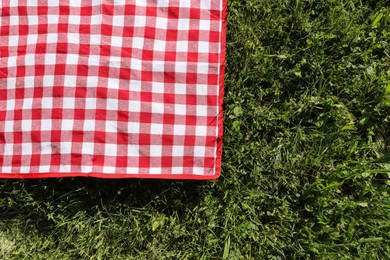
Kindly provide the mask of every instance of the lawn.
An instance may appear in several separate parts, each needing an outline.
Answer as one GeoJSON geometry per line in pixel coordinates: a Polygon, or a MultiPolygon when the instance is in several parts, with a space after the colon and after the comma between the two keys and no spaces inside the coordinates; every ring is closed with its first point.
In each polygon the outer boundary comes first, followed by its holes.
{"type": "Polygon", "coordinates": [[[390,151],[390,0],[230,0],[228,6],[227,65],[225,81],[225,129],[221,178],[214,181],[110,180],[77,178],[30,180],[0,180],[0,259],[24,259],[287,259],[390,259],[390,174],[376,169],[387,168],[386,164],[377,164],[371,162],[390,151]]]}

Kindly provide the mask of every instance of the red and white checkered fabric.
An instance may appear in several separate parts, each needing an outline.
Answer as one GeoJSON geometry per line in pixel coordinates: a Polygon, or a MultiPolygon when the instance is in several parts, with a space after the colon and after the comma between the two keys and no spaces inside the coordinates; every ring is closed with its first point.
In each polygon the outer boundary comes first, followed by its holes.
{"type": "Polygon", "coordinates": [[[27,178],[81,176],[116,178],[136,177],[143,178],[199,179],[212,179],[219,176],[221,163],[223,82],[225,51],[226,0],[0,0],[0,178],[27,178]]]}

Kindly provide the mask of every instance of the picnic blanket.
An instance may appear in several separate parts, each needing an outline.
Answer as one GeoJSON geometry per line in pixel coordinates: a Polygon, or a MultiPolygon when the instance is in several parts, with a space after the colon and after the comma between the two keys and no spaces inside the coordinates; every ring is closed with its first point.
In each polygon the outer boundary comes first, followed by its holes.
{"type": "Polygon", "coordinates": [[[213,179],[220,176],[223,126],[222,110],[225,51],[226,0],[0,0],[0,178],[35,178],[87,176],[107,178],[128,178],[213,179]]]}

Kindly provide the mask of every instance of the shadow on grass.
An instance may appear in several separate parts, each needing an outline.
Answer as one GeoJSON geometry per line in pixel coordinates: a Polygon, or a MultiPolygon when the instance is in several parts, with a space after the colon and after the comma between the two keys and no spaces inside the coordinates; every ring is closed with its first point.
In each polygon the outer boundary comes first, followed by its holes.
{"type": "Polygon", "coordinates": [[[127,214],[132,211],[143,210],[170,215],[174,213],[181,215],[197,206],[202,197],[202,190],[209,185],[207,181],[182,181],[158,180],[124,179],[64,178],[56,179],[18,180],[0,180],[0,222],[6,222],[17,220],[31,224],[38,229],[50,229],[54,223],[52,219],[62,215],[69,219],[80,212],[91,218],[98,214],[110,215],[115,214],[127,214]]]}

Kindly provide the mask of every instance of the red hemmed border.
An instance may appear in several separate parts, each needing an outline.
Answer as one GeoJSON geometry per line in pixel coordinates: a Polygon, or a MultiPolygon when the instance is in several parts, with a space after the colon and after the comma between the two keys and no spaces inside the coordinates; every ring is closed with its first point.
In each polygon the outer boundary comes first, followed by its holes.
{"type": "Polygon", "coordinates": [[[221,173],[222,156],[223,136],[224,129],[223,124],[223,112],[224,90],[224,84],[226,52],[226,39],[227,17],[227,0],[223,0],[222,21],[222,29],[221,36],[222,34],[221,44],[220,67],[220,76],[219,83],[220,81],[219,92],[219,97],[218,130],[219,130],[218,134],[217,153],[216,164],[215,175],[210,179],[215,179],[219,177],[221,173]]]}
{"type": "Polygon", "coordinates": [[[0,178],[7,179],[27,179],[50,178],[92,177],[106,179],[127,179],[131,178],[148,179],[186,180],[210,180],[217,179],[221,174],[222,155],[223,135],[224,130],[223,125],[223,112],[224,90],[225,58],[226,60],[226,39],[227,17],[227,0],[222,0],[223,4],[222,16],[221,49],[220,59],[219,98],[218,126],[217,148],[216,155],[215,175],[206,175],[184,174],[111,174],[96,172],[86,173],[78,172],[62,173],[58,172],[38,173],[32,173],[18,174],[12,173],[8,174],[0,173],[0,178]]]}
{"type": "Polygon", "coordinates": [[[87,173],[77,172],[62,173],[58,172],[49,172],[47,173],[32,173],[14,174],[16,173],[4,174],[0,173],[0,178],[7,179],[28,179],[51,178],[59,178],[86,177],[92,177],[106,179],[128,179],[132,178],[147,179],[154,179],[187,180],[211,180],[219,177],[215,175],[205,175],[183,174],[115,174],[96,172],[87,173]]]}

